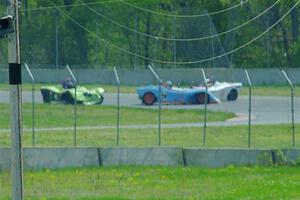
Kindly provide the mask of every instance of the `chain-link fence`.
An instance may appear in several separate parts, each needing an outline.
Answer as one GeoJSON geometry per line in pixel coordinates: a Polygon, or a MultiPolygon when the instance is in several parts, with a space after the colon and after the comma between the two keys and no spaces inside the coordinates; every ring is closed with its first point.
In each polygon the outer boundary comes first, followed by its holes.
{"type": "MultiPolygon", "coordinates": [[[[87,86],[89,90],[100,87],[110,87],[109,91],[105,93],[103,105],[80,105],[76,103],[72,104],[54,103],[44,103],[38,87],[41,83],[36,82],[37,78],[28,65],[25,65],[27,76],[31,78],[31,86],[26,86],[23,92],[24,139],[25,145],[37,147],[42,146],[130,146],[182,146],[195,147],[199,146],[216,147],[292,147],[297,146],[297,130],[296,126],[299,122],[297,106],[299,102],[289,73],[278,70],[277,77],[290,84],[287,86],[264,87],[253,84],[255,75],[246,70],[242,76],[235,77],[236,82],[240,82],[244,79],[248,80],[248,84],[244,84],[237,101],[226,101],[219,104],[205,104],[210,101],[204,101],[202,105],[185,105],[180,99],[176,102],[181,105],[169,105],[165,100],[167,95],[166,90],[159,90],[167,79],[161,75],[157,69],[149,67],[148,74],[156,79],[156,83],[160,85],[158,89],[157,102],[152,106],[145,106],[135,93],[135,87],[129,87],[124,91],[122,81],[123,76],[115,69],[111,77],[115,85],[102,85],[95,83],[87,86]],[[275,94],[269,96],[252,96],[257,87],[262,93],[271,91],[275,94]],[[284,90],[284,96],[279,96],[275,93],[284,90]]],[[[8,105],[2,103],[1,146],[8,146],[9,131],[8,126],[9,122],[8,105]]],[[[71,68],[67,67],[61,77],[72,77],[78,86],[82,85],[71,68]]],[[[191,90],[186,86],[180,87],[173,85],[173,92],[182,97],[185,91],[191,90]]],[[[218,74],[210,74],[205,70],[198,70],[199,79],[204,80],[214,75],[218,78],[218,74]]],[[[155,80],[148,82],[149,88],[156,86],[155,80]]],[[[203,86],[201,91],[208,95],[203,86]]],[[[5,98],[5,90],[0,96],[5,98]]],[[[75,99],[77,94],[75,89],[75,99]]],[[[225,80],[217,79],[222,82],[225,80]]]]}

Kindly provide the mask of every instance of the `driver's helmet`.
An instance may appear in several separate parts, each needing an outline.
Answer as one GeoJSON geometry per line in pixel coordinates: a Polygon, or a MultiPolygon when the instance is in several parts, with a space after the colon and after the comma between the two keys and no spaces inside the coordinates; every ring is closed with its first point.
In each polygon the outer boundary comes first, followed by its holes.
{"type": "Polygon", "coordinates": [[[212,79],[208,78],[206,80],[207,84],[211,86],[215,84],[215,82],[213,78],[212,79]]]}
{"type": "Polygon", "coordinates": [[[65,89],[75,88],[75,84],[71,78],[70,77],[66,77],[61,83],[62,87],[65,89]]]}

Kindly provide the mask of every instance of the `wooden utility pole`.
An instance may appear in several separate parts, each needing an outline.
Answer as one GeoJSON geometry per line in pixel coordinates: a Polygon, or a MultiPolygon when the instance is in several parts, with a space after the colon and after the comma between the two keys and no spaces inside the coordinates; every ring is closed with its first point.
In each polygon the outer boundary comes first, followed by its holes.
{"type": "Polygon", "coordinates": [[[8,36],[8,55],[9,75],[10,93],[11,115],[11,153],[11,164],[12,186],[12,200],[23,200],[23,162],[22,135],[22,119],[21,110],[22,106],[21,95],[21,75],[20,52],[19,29],[18,6],[18,0],[9,0],[8,10],[8,14],[12,16],[14,20],[15,31],[8,36]]]}

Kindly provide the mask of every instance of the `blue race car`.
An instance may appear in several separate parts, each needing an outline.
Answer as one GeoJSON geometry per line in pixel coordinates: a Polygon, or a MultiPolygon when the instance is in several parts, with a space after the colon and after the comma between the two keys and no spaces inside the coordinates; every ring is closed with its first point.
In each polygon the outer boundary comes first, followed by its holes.
{"type": "MultiPolygon", "coordinates": [[[[164,83],[161,87],[161,102],[167,104],[205,104],[205,100],[206,92],[204,87],[204,89],[200,88],[201,89],[195,88],[184,88],[174,87],[169,83],[164,83]]],[[[158,101],[159,91],[159,86],[153,85],[148,85],[150,86],[146,86],[137,88],[137,92],[139,97],[139,99],[141,99],[143,104],[148,105],[152,105],[156,102],[158,101]]],[[[208,90],[207,97],[207,103],[210,104],[216,103],[220,103],[220,100],[216,97],[210,92],[208,90]]]]}

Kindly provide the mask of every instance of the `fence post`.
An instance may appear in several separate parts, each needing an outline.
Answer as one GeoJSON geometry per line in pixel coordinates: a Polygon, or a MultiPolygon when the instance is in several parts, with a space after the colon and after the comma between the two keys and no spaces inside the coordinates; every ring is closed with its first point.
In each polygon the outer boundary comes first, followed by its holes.
{"type": "Polygon", "coordinates": [[[66,67],[74,82],[75,86],[75,92],[74,107],[74,145],[76,148],[77,144],[77,80],[71,70],[69,66],[67,65],[66,67]]]}
{"type": "Polygon", "coordinates": [[[252,103],[252,83],[249,75],[247,70],[245,70],[246,76],[248,81],[249,89],[249,99],[248,114],[248,148],[252,147],[251,146],[251,119],[252,103]]]}
{"type": "Polygon", "coordinates": [[[148,66],[150,70],[156,79],[159,83],[159,88],[158,103],[158,111],[159,109],[158,116],[158,144],[160,147],[161,143],[161,91],[162,81],[158,75],[154,70],[150,64],[149,66],[148,66]]]}
{"type": "Polygon", "coordinates": [[[208,89],[206,75],[204,69],[202,69],[202,73],[204,81],[205,87],[205,102],[204,117],[203,135],[203,146],[207,145],[206,144],[206,136],[207,120],[207,102],[208,96],[207,92],[208,94],[208,89]]]}
{"type": "Polygon", "coordinates": [[[292,122],[292,142],[294,148],[295,146],[295,127],[294,112],[294,85],[284,70],[282,70],[282,72],[284,76],[289,84],[291,88],[291,106],[292,122]]]}
{"type": "Polygon", "coordinates": [[[117,84],[117,146],[119,146],[119,137],[120,121],[120,82],[116,67],[114,67],[114,71],[115,77],[117,84]]]}
{"type": "Polygon", "coordinates": [[[32,81],[32,146],[35,147],[35,93],[34,95],[35,89],[35,80],[32,73],[31,72],[27,64],[25,62],[25,67],[32,81]]]}

